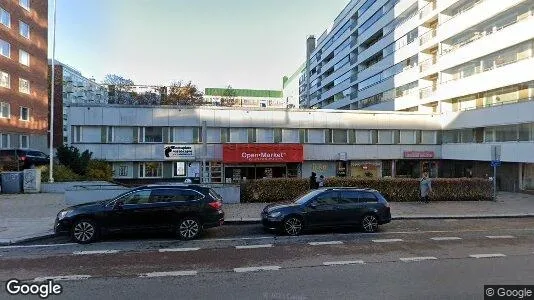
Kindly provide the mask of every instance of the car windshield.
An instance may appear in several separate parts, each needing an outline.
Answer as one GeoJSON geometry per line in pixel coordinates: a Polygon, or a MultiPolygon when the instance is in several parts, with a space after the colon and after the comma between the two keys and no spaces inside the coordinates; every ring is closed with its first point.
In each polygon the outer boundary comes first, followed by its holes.
{"type": "Polygon", "coordinates": [[[295,200],[295,203],[300,205],[304,204],[317,195],[322,192],[319,190],[316,190],[309,192],[300,197],[295,200]]]}

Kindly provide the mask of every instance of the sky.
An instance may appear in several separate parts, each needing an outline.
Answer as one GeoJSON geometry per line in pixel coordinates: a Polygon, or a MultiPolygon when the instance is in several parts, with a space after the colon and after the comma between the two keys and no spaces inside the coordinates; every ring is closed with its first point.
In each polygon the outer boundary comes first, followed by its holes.
{"type": "MultiPolygon", "coordinates": [[[[282,76],[291,76],[305,60],[305,43],[308,35],[314,35],[318,38],[332,23],[336,17],[350,0],[57,0],[55,59],[81,71],[84,76],[101,82],[106,74],[117,74],[133,80],[135,84],[165,85],[177,80],[191,81],[200,88],[231,86],[235,88],[266,89],[282,90],[282,76]]],[[[53,2],[49,0],[49,57],[52,58],[53,2]]]]}

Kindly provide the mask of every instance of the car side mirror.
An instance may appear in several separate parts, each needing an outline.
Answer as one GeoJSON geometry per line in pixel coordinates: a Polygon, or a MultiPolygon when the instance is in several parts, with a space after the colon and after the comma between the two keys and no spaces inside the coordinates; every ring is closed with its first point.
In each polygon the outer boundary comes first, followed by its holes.
{"type": "Polygon", "coordinates": [[[316,202],[311,202],[313,203],[310,203],[309,207],[314,209],[318,207],[316,206],[318,206],[316,202]]]}
{"type": "Polygon", "coordinates": [[[124,202],[122,201],[117,201],[114,205],[113,209],[119,210],[123,208],[124,202]]]}

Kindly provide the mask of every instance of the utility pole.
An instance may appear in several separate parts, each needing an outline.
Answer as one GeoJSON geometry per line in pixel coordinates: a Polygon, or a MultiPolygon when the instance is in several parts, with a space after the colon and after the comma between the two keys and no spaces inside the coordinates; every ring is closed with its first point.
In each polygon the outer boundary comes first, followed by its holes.
{"type": "Polygon", "coordinates": [[[54,182],[53,173],[54,151],[54,107],[55,93],[54,95],[55,89],[55,51],[56,29],[56,0],[53,0],[53,11],[54,9],[53,18],[53,36],[52,55],[51,88],[50,111],[50,128],[49,132],[50,136],[49,138],[50,142],[49,157],[49,182],[52,183],[54,182]]]}

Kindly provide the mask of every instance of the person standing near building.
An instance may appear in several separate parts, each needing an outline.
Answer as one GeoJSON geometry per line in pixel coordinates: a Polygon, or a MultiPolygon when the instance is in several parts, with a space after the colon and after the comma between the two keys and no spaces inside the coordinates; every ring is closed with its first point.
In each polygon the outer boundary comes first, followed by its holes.
{"type": "Polygon", "coordinates": [[[315,172],[312,172],[310,177],[309,180],[309,188],[312,189],[316,189],[318,188],[318,184],[316,174],[315,172]]]}
{"type": "Polygon", "coordinates": [[[428,173],[424,172],[422,177],[420,181],[420,191],[421,201],[425,203],[429,203],[430,200],[429,195],[432,191],[431,182],[430,178],[428,178],[428,173]]]}
{"type": "Polygon", "coordinates": [[[319,179],[318,180],[318,188],[320,188],[324,187],[325,181],[325,179],[323,175],[320,175],[319,179]]]}

